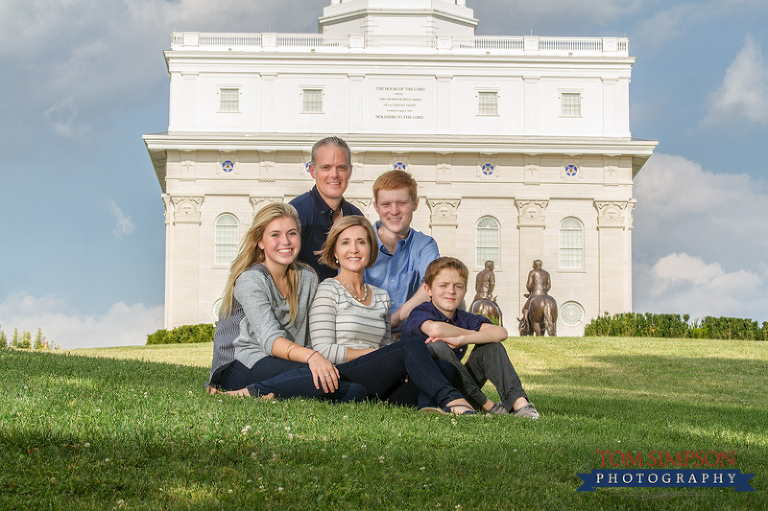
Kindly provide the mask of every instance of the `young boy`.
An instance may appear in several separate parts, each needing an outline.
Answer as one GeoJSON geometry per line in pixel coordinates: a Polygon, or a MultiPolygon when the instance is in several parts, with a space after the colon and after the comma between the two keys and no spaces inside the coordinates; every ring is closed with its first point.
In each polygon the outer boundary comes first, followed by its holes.
{"type": "Polygon", "coordinates": [[[534,405],[530,403],[505,349],[500,343],[509,336],[503,327],[493,325],[488,318],[459,310],[459,306],[465,296],[469,270],[460,260],[450,257],[439,257],[427,266],[424,279],[424,289],[431,300],[412,309],[401,338],[417,337],[424,339],[435,357],[452,363],[459,373],[461,380],[457,386],[473,405],[491,413],[503,414],[512,413],[517,416],[535,419],[540,417],[534,405]],[[481,388],[488,379],[494,384],[501,398],[501,402],[495,404],[482,393],[481,388]],[[465,365],[460,362],[470,343],[475,345],[465,365]]]}

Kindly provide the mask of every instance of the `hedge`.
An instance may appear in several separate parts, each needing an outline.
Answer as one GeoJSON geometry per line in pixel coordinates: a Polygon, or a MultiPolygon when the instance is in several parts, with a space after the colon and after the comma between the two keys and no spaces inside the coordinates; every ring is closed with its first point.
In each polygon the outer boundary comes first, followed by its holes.
{"type": "Polygon", "coordinates": [[[675,338],[701,338],[725,340],[730,339],[753,340],[768,340],[768,322],[762,322],[762,329],[755,320],[748,319],[706,316],[703,320],[689,321],[690,315],[622,313],[611,316],[607,312],[605,315],[594,319],[586,326],[584,336],[656,337],[675,338]]]}
{"type": "Polygon", "coordinates": [[[212,324],[203,323],[205,324],[185,325],[170,330],[161,329],[147,336],[147,345],[164,344],[174,344],[195,343],[212,342],[215,328],[212,324]]]}

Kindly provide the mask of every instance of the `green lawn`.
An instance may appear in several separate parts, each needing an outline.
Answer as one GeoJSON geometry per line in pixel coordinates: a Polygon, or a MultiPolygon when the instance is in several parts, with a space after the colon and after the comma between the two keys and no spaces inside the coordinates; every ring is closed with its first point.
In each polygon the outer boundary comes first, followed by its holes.
{"type": "Polygon", "coordinates": [[[335,405],[303,400],[276,402],[209,396],[203,392],[211,356],[211,344],[81,350],[59,353],[0,350],[0,509],[272,509],[542,509],[768,509],[768,342],[606,338],[514,338],[505,343],[524,384],[543,417],[537,422],[508,417],[457,417],[428,415],[381,404],[335,405]],[[733,489],[620,488],[576,493],[581,481],[576,474],[600,468],[599,450],[640,452],[697,450],[735,452],[736,468],[755,475],[750,482],[756,492],[737,492],[733,489]]]}

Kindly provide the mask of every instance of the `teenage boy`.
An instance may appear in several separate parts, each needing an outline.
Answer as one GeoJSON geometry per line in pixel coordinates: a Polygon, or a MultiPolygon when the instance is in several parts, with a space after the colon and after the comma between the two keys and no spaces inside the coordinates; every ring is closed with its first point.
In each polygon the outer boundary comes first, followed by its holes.
{"type": "Polygon", "coordinates": [[[503,327],[493,325],[488,318],[461,310],[459,306],[464,298],[469,273],[467,267],[458,259],[450,257],[441,257],[428,265],[425,274],[423,288],[432,301],[423,303],[414,308],[402,333],[402,338],[418,337],[426,341],[434,356],[452,363],[459,373],[462,382],[457,382],[458,387],[473,406],[479,407],[488,412],[502,414],[512,413],[517,416],[538,419],[539,414],[523,389],[519,378],[501,342],[509,336],[503,327]],[[501,402],[495,404],[482,393],[481,388],[489,380],[494,384],[501,398],[501,402]],[[475,345],[465,365],[461,361],[470,343],[475,345]]]}
{"type": "Polygon", "coordinates": [[[311,161],[308,168],[310,174],[315,181],[315,186],[309,191],[291,200],[290,204],[296,208],[299,216],[301,231],[301,245],[298,260],[313,267],[317,273],[320,281],[337,276],[337,271],[320,264],[315,252],[320,250],[334,221],[340,216],[363,215],[358,208],[345,201],[343,194],[347,188],[352,170],[350,148],[342,138],[332,136],[324,138],[314,144],[311,153],[311,161]]]}
{"type": "Polygon", "coordinates": [[[402,327],[401,323],[408,317],[413,308],[429,299],[421,285],[427,265],[439,256],[438,246],[434,239],[412,228],[411,224],[414,211],[418,209],[417,183],[409,173],[399,170],[393,170],[379,176],[373,184],[374,207],[380,218],[375,225],[379,251],[375,264],[365,272],[365,281],[388,292],[392,301],[391,327],[396,336],[402,327]]]}

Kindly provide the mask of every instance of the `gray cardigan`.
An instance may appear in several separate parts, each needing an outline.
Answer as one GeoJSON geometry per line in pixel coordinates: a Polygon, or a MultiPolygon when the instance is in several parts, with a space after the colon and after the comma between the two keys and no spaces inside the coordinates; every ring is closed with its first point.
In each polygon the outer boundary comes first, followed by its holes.
{"type": "Polygon", "coordinates": [[[311,267],[298,263],[298,314],[295,323],[291,323],[288,303],[278,290],[265,264],[256,264],[244,271],[235,281],[232,312],[228,317],[220,319],[215,329],[213,354],[209,385],[218,385],[223,370],[236,360],[251,369],[259,360],[272,355],[273,342],[279,337],[283,337],[303,346],[308,344],[308,312],[316,291],[318,283],[317,275],[311,267]]]}

